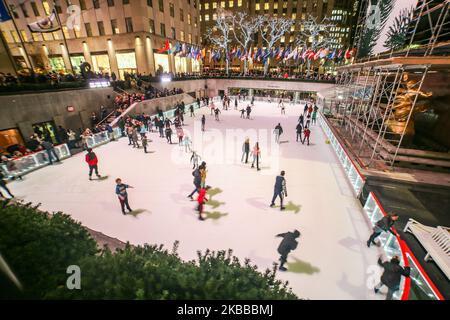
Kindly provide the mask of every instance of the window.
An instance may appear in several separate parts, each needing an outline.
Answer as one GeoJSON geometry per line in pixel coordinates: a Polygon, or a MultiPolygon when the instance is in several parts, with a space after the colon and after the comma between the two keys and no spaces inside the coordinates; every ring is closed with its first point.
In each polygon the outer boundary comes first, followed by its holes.
{"type": "Polygon", "coordinates": [[[198,22],[197,17],[194,17],[194,26],[197,27],[198,22]]]}
{"type": "Polygon", "coordinates": [[[171,37],[172,39],[176,39],[176,31],[174,27],[171,27],[171,37]]]}
{"type": "Polygon", "coordinates": [[[32,2],[30,3],[32,8],[32,9],[35,16],[39,16],[39,14],[40,16],[39,11],[37,7],[36,2],[32,2]]]}
{"type": "Polygon", "coordinates": [[[107,0],[108,7],[113,7],[114,5],[114,0],[107,0]]]}
{"type": "Polygon", "coordinates": [[[296,18],[296,13],[292,13],[292,19],[295,20],[296,18]]]}
{"type": "Polygon", "coordinates": [[[79,26],[75,26],[73,30],[74,30],[75,36],[75,38],[79,38],[81,37],[80,28],[79,26]]]}
{"type": "Polygon", "coordinates": [[[183,9],[180,9],[180,21],[183,22],[184,22],[184,14],[183,9]]]}
{"type": "Polygon", "coordinates": [[[93,0],[93,6],[95,9],[99,9],[100,8],[100,4],[99,0],[93,0]]]}
{"type": "Polygon", "coordinates": [[[40,39],[41,34],[37,33],[31,33],[33,40],[34,41],[42,41],[41,37],[40,39]]]}
{"type": "Polygon", "coordinates": [[[215,12],[212,17],[212,18],[215,22],[217,19],[217,15],[215,12]]]}
{"type": "Polygon", "coordinates": [[[131,2],[128,0],[123,0],[123,4],[126,5],[124,4],[128,4],[131,2]]]}
{"type": "Polygon", "coordinates": [[[223,8],[225,8],[225,1],[221,1],[220,3],[220,7],[223,8]]]}
{"type": "Polygon", "coordinates": [[[209,14],[205,14],[204,19],[205,21],[209,21],[209,14]]]}
{"type": "Polygon", "coordinates": [[[159,6],[159,10],[160,12],[164,12],[164,5],[163,0],[158,0],[159,6]]]}
{"type": "Polygon", "coordinates": [[[117,21],[118,20],[115,19],[111,20],[111,24],[112,32],[114,34],[119,34],[119,29],[117,25],[117,21]]]}
{"type": "Polygon", "coordinates": [[[103,21],[98,21],[97,24],[98,29],[99,33],[100,36],[106,35],[105,34],[104,24],[103,21]]]}
{"type": "Polygon", "coordinates": [[[10,31],[13,41],[14,42],[19,43],[20,41],[20,40],[16,31],[10,31]]]}
{"type": "Polygon", "coordinates": [[[20,33],[24,42],[27,42],[28,40],[28,38],[25,31],[23,30],[21,30],[20,33]]]}
{"type": "Polygon", "coordinates": [[[174,5],[173,3],[169,3],[169,9],[171,18],[172,17],[174,17],[174,5]]]}
{"type": "Polygon", "coordinates": [[[56,40],[60,40],[61,38],[59,32],[60,31],[54,31],[56,32],[52,32],[53,36],[54,39],[56,40]]]}
{"type": "Polygon", "coordinates": [[[243,6],[242,5],[242,0],[238,0],[237,5],[239,7],[243,6]]]}
{"type": "Polygon", "coordinates": [[[185,41],[185,32],[184,31],[180,31],[180,39],[181,41],[185,41]]]}
{"type": "Polygon", "coordinates": [[[255,10],[258,11],[260,10],[260,5],[261,4],[257,3],[255,5],[255,10]]]}
{"type": "Polygon", "coordinates": [[[269,3],[267,2],[265,3],[264,4],[264,10],[268,10],[269,8],[269,3]]]}
{"type": "Polygon", "coordinates": [[[153,1],[151,0],[147,0],[147,6],[154,8],[153,7],[153,1]]]}
{"type": "Polygon", "coordinates": [[[19,16],[16,11],[15,8],[15,6],[13,5],[9,5],[10,9],[10,10],[12,13],[14,18],[18,19],[19,17],[19,16]]]}
{"type": "MultiPolygon", "coordinates": [[[[62,30],[64,34],[64,36],[66,39],[70,39],[70,36],[67,26],[63,26],[62,30]]],[[[34,34],[33,32],[32,34],[34,34]]]]}
{"type": "Polygon", "coordinates": [[[230,0],[228,4],[230,8],[233,8],[234,6],[234,0],[230,0]]]}
{"type": "Polygon", "coordinates": [[[190,26],[191,24],[191,14],[188,13],[187,17],[187,21],[190,26]]]}
{"type": "Polygon", "coordinates": [[[25,18],[29,17],[26,7],[24,3],[21,3],[20,6],[22,11],[25,18]]]}
{"type": "Polygon", "coordinates": [[[153,34],[155,33],[155,29],[154,20],[150,19],[149,20],[149,32],[153,34]]]}
{"type": "Polygon", "coordinates": [[[204,9],[207,10],[209,9],[209,3],[205,3],[204,5],[204,9]]]}
{"type": "Polygon", "coordinates": [[[188,42],[191,43],[192,43],[192,35],[190,32],[188,35],[188,42]]]}
{"type": "Polygon", "coordinates": [[[86,10],[86,5],[85,0],[79,0],[80,5],[80,9],[82,10],[86,10]]]}
{"type": "Polygon", "coordinates": [[[127,17],[125,18],[126,32],[128,33],[132,33],[133,31],[133,26],[132,19],[131,17],[127,17]]]}
{"type": "Polygon", "coordinates": [[[55,8],[57,13],[60,14],[62,14],[62,10],[61,6],[55,4],[55,8]]]}
{"type": "Polygon", "coordinates": [[[50,7],[48,3],[48,1],[44,1],[42,2],[44,10],[46,15],[50,15],[51,12],[50,7]]]}
{"type": "Polygon", "coordinates": [[[92,37],[92,31],[90,23],[85,23],[84,26],[85,24],[86,33],[87,37],[92,37]]]}
{"type": "Polygon", "coordinates": [[[213,2],[212,4],[212,8],[215,9],[217,8],[217,2],[213,2]]]}
{"type": "Polygon", "coordinates": [[[50,41],[54,40],[53,35],[52,33],[43,33],[43,37],[44,41],[50,41]]]}
{"type": "Polygon", "coordinates": [[[164,37],[166,36],[165,25],[164,23],[160,23],[160,35],[164,37]]]}

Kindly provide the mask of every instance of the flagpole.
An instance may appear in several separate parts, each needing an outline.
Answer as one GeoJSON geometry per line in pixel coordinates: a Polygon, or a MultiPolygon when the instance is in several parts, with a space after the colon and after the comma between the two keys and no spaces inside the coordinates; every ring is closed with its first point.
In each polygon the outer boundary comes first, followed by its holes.
{"type": "Polygon", "coordinates": [[[67,40],[64,33],[61,21],[59,17],[59,15],[56,9],[56,0],[54,0],[53,3],[54,4],[53,11],[54,12],[62,34],[64,43],[68,57],[68,59],[72,75],[74,75],[74,71],[72,63],[70,56],[70,53],[68,47],[67,40]]]}
{"type": "Polygon", "coordinates": [[[33,77],[34,75],[34,70],[32,62],[24,43],[21,33],[20,33],[16,23],[14,17],[6,0],[2,0],[10,16],[17,34],[18,34],[19,39],[25,54],[25,59],[27,60],[30,67],[30,72],[33,77]]]}

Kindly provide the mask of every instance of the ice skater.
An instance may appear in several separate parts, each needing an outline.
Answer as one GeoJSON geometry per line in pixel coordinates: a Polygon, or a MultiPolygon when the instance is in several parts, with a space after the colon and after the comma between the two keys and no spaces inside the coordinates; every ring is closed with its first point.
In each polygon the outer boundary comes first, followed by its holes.
{"type": "Polygon", "coordinates": [[[215,119],[216,121],[220,121],[219,116],[219,114],[222,112],[218,109],[220,108],[216,108],[214,112],[215,114],[215,119]]]}
{"type": "Polygon", "coordinates": [[[244,108],[240,110],[241,113],[240,118],[245,118],[245,111],[246,111],[244,108]]]}
{"type": "Polygon", "coordinates": [[[179,128],[176,128],[177,137],[178,137],[179,146],[182,146],[183,144],[184,131],[183,131],[182,127],[177,127],[179,128]]]}
{"type": "Polygon", "coordinates": [[[235,106],[235,110],[238,110],[238,101],[236,97],[234,101],[235,106]]]}
{"type": "Polygon", "coordinates": [[[259,166],[261,157],[261,152],[259,146],[259,142],[256,142],[256,143],[252,151],[253,160],[252,163],[251,168],[254,168],[255,166],[255,161],[256,163],[257,172],[261,170],[259,166]]]}
{"type": "Polygon", "coordinates": [[[130,212],[134,211],[130,208],[130,206],[128,201],[128,197],[127,190],[125,190],[129,188],[133,188],[132,186],[125,184],[123,184],[121,179],[117,177],[116,182],[116,187],[115,192],[117,195],[119,199],[121,207],[122,212],[125,216],[126,212],[125,211],[125,207],[130,212]]]}
{"type": "MultiPolygon", "coordinates": [[[[194,108],[192,104],[191,104],[189,108],[190,112],[190,117],[195,117],[194,108]]],[[[199,101],[197,102],[199,107],[200,107],[200,103],[199,101]]]]}
{"type": "Polygon", "coordinates": [[[185,148],[185,152],[187,153],[191,151],[192,142],[189,136],[185,135],[183,139],[183,144],[185,148]]]}
{"type": "Polygon", "coordinates": [[[285,112],[285,108],[284,103],[282,103],[281,108],[281,114],[287,114],[285,112]]]}
{"type": "Polygon", "coordinates": [[[198,168],[199,166],[199,160],[201,160],[201,157],[195,152],[197,151],[192,151],[192,154],[190,159],[190,163],[194,164],[192,169],[198,168]]]}
{"type": "Polygon", "coordinates": [[[205,220],[202,215],[203,213],[205,201],[206,203],[208,200],[206,197],[208,187],[203,187],[199,190],[199,194],[197,200],[198,205],[197,209],[199,214],[199,220],[203,221],[204,220],[205,220]]]}
{"type": "Polygon", "coordinates": [[[303,128],[301,123],[299,122],[296,127],[296,141],[297,143],[300,139],[300,142],[302,142],[302,134],[303,128]]]}
{"type": "Polygon", "coordinates": [[[244,155],[245,157],[245,161],[246,165],[248,162],[248,158],[250,151],[250,139],[247,137],[244,142],[242,148],[242,153],[241,162],[244,162],[244,155]]]}
{"type": "Polygon", "coordinates": [[[85,157],[85,161],[88,163],[89,169],[89,180],[92,180],[92,173],[95,171],[97,178],[101,178],[101,175],[99,175],[98,170],[98,159],[96,155],[93,151],[92,148],[88,148],[87,151],[87,153],[85,157]]]}
{"type": "Polygon", "coordinates": [[[147,136],[146,138],[146,134],[144,134],[141,140],[144,151],[144,153],[148,153],[147,151],[148,141],[149,143],[147,136]]]}
{"type": "Polygon", "coordinates": [[[302,143],[303,145],[306,140],[307,142],[308,147],[310,144],[310,138],[311,132],[309,128],[307,127],[306,127],[303,132],[304,133],[304,137],[302,141],[302,143]]]}
{"type": "MultiPolygon", "coordinates": [[[[12,198],[14,198],[14,196],[6,185],[5,176],[3,173],[3,172],[0,171],[0,187],[12,198]]],[[[2,192],[0,190],[0,196],[1,198],[5,198],[2,192]]]]}
{"type": "Polygon", "coordinates": [[[202,115],[201,122],[201,130],[204,131],[205,131],[206,118],[205,115],[202,115]]]}
{"type": "Polygon", "coordinates": [[[374,228],[373,227],[373,232],[367,242],[367,246],[370,247],[372,243],[376,246],[375,239],[384,232],[389,232],[393,235],[396,236],[394,231],[392,229],[393,226],[398,219],[400,217],[396,214],[390,214],[383,217],[383,218],[376,222],[374,228]]]}
{"type": "Polygon", "coordinates": [[[275,236],[278,237],[282,237],[283,239],[280,244],[277,250],[280,255],[279,262],[280,260],[279,270],[282,271],[287,271],[287,268],[284,267],[284,265],[287,261],[288,254],[292,251],[296,249],[298,245],[298,241],[296,239],[300,237],[300,233],[298,230],[294,230],[294,232],[290,232],[282,233],[275,236]]]}
{"type": "Polygon", "coordinates": [[[165,131],[167,142],[170,144],[172,144],[172,130],[170,126],[168,127],[166,127],[165,131]]]}
{"type": "Polygon", "coordinates": [[[202,166],[203,166],[203,162],[199,167],[195,167],[194,171],[192,173],[193,177],[194,175],[193,183],[195,188],[187,197],[193,200],[193,195],[197,192],[198,194],[201,188],[202,188],[201,181],[201,175],[200,171],[202,166]]]}
{"type": "Polygon", "coordinates": [[[274,192],[270,207],[274,207],[275,205],[275,201],[277,197],[280,197],[280,210],[285,210],[285,208],[283,205],[283,201],[284,197],[287,197],[287,192],[285,174],[285,170],[281,171],[280,175],[276,177],[276,179],[274,187],[274,192]]]}
{"type": "Polygon", "coordinates": [[[378,260],[378,263],[384,270],[379,283],[374,287],[374,292],[378,293],[382,286],[387,286],[388,290],[386,300],[392,300],[394,293],[400,289],[401,276],[410,277],[410,267],[402,267],[400,264],[400,260],[398,256],[394,256],[389,262],[387,261],[383,262],[381,256],[378,260]]]}
{"type": "Polygon", "coordinates": [[[316,124],[317,115],[317,111],[314,110],[311,117],[311,124],[315,124],[314,125],[316,124]]]}
{"type": "Polygon", "coordinates": [[[203,161],[199,167],[199,171],[201,179],[201,187],[204,188],[206,187],[206,177],[207,175],[206,162],[203,161]]]}
{"type": "Polygon", "coordinates": [[[138,128],[133,128],[132,132],[132,136],[133,148],[139,148],[138,136],[137,129],[138,128]]]}
{"type": "Polygon", "coordinates": [[[299,117],[298,121],[301,125],[303,128],[304,124],[304,116],[302,113],[299,117]]]}
{"type": "Polygon", "coordinates": [[[252,109],[250,105],[248,105],[246,109],[246,113],[247,113],[246,119],[250,119],[250,116],[252,109]]]}
{"type": "Polygon", "coordinates": [[[280,143],[280,137],[283,132],[283,131],[282,127],[280,123],[279,122],[275,128],[274,127],[275,141],[278,143],[280,143]]]}

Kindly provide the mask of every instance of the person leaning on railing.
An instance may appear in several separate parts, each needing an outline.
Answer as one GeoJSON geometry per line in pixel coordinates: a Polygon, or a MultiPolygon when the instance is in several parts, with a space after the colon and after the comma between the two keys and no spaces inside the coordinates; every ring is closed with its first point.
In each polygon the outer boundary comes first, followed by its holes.
{"type": "Polygon", "coordinates": [[[373,233],[372,234],[367,242],[367,246],[370,248],[371,244],[377,245],[376,244],[374,240],[380,235],[384,232],[389,232],[393,235],[396,236],[395,232],[392,229],[393,226],[398,219],[400,217],[396,214],[385,215],[381,220],[377,221],[373,229],[373,233]]]}
{"type": "Polygon", "coordinates": [[[400,266],[400,260],[398,256],[394,256],[390,261],[383,262],[381,256],[378,260],[378,263],[384,270],[379,283],[374,287],[374,292],[378,293],[381,287],[384,285],[388,287],[388,290],[386,300],[392,300],[394,293],[400,289],[401,276],[410,277],[410,267],[404,267],[400,266]]]}

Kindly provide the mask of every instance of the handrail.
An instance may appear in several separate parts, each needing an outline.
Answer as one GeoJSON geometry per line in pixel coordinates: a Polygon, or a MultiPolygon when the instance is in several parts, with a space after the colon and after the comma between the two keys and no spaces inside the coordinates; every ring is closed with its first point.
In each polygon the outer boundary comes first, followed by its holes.
{"type": "Polygon", "coordinates": [[[103,122],[107,120],[110,116],[116,112],[116,110],[114,110],[110,113],[98,123],[96,124],[99,125],[103,123],[103,122]]]}

